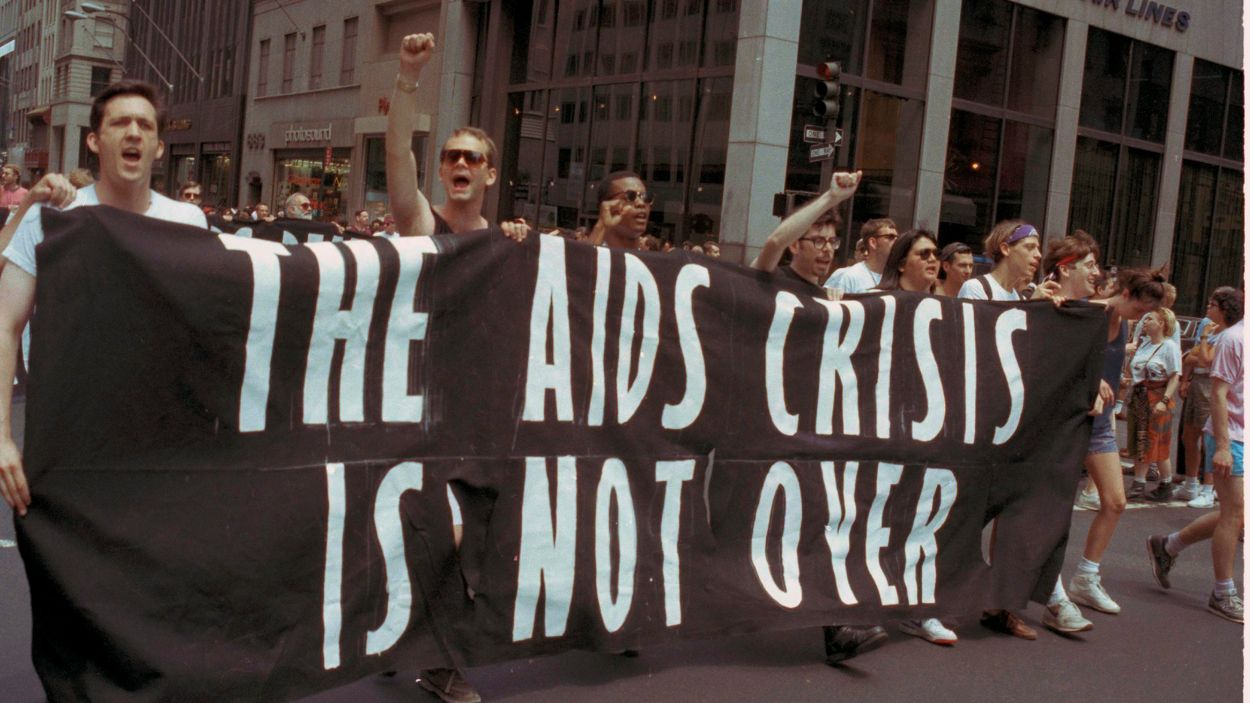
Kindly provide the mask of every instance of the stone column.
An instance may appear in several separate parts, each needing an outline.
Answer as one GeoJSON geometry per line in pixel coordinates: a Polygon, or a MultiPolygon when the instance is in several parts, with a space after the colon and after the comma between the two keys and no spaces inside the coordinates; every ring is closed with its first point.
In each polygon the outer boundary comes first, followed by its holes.
{"type": "Polygon", "coordinates": [[[773,195],[784,190],[802,8],[802,2],[769,2],[765,0],[743,0],[741,6],[728,145],[720,238],[723,258],[748,264],[755,257],[764,241],[780,221],[772,214],[773,195]]]}
{"type": "MultiPolygon", "coordinates": [[[[1046,239],[1064,236],[1067,232],[1077,140],[1077,132],[1084,73],[1084,59],[1086,51],[1089,24],[1076,20],[1068,19],[1064,44],[1050,173],[1049,194],[1042,236],[1046,239]]],[[[1097,237],[1106,233],[1094,233],[1097,237]]]]}
{"type": "Polygon", "coordinates": [[[1177,53],[1174,62],[1168,118],[1165,134],[1164,154],[1162,160],[1151,257],[1151,267],[1158,267],[1170,258],[1175,235],[1181,173],[1183,160],[1182,153],[1184,145],[1194,65],[1194,55],[1177,53]]]}
{"type": "MultiPolygon", "coordinates": [[[[436,59],[439,63],[437,77],[439,83],[438,102],[430,136],[431,163],[427,165],[426,174],[436,174],[438,151],[454,129],[470,124],[469,116],[476,56],[476,16],[468,1],[462,0],[446,0],[443,5],[441,28],[436,40],[439,47],[436,59]]],[[[446,196],[438,177],[426,177],[429,184],[427,196],[431,202],[442,202],[446,196]]]]}
{"type": "Polygon", "coordinates": [[[962,4],[960,0],[935,0],[933,26],[931,37],[923,132],[913,220],[917,226],[937,231],[941,212],[957,53],[962,4]]]}

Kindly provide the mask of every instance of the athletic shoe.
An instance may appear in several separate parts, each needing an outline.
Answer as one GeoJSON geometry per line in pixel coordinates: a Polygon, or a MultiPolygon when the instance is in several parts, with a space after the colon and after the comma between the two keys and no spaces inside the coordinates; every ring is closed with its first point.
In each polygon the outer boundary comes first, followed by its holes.
{"type": "Polygon", "coordinates": [[[1096,574],[1078,574],[1069,582],[1067,590],[1070,598],[1073,602],[1093,608],[1098,611],[1110,614],[1118,614],[1121,608],[1107,593],[1100,583],[1100,576],[1096,574]]]}
{"type": "Polygon", "coordinates": [[[918,637],[932,643],[945,646],[953,646],[958,640],[956,633],[945,626],[935,617],[923,620],[908,620],[899,622],[899,628],[902,633],[918,637]]]}
{"type": "Polygon", "coordinates": [[[1043,615],[1042,622],[1044,626],[1058,633],[1067,634],[1087,631],[1093,628],[1094,624],[1083,616],[1077,606],[1069,600],[1063,600],[1046,607],[1046,611],[1043,615]]]}
{"type": "Polygon", "coordinates": [[[1165,546],[1169,537],[1165,535],[1151,535],[1147,541],[1147,549],[1155,579],[1159,586],[1165,589],[1170,589],[1169,573],[1176,559],[1168,553],[1165,546]]]}
{"type": "Polygon", "coordinates": [[[983,613],[980,623],[986,628],[1028,640],[1035,640],[1037,636],[1036,631],[1025,623],[1019,616],[1012,612],[1005,610],[988,610],[983,613]]]}
{"type": "Polygon", "coordinates": [[[1145,499],[1146,491],[1146,484],[1134,481],[1128,491],[1127,496],[1127,500],[1132,501],[1142,501],[1145,499]]]}
{"type": "Polygon", "coordinates": [[[888,640],[888,635],[883,626],[826,626],[824,630],[826,663],[831,666],[878,648],[888,640]]]}
{"type": "Polygon", "coordinates": [[[1191,508],[1206,509],[1211,509],[1215,507],[1215,502],[1213,493],[1209,493],[1201,490],[1195,497],[1188,501],[1187,505],[1191,508]]]}
{"type": "Polygon", "coordinates": [[[1194,485],[1186,482],[1175,489],[1173,495],[1173,500],[1183,501],[1187,502],[1197,497],[1201,493],[1200,485],[1194,485]]]}
{"type": "Polygon", "coordinates": [[[1236,593],[1219,596],[1213,592],[1208,603],[1208,608],[1217,615],[1236,623],[1244,623],[1244,609],[1243,602],[1240,596],[1236,593]]]}
{"type": "Polygon", "coordinates": [[[432,693],[446,703],[480,703],[481,699],[480,694],[468,683],[460,672],[455,669],[442,668],[422,671],[417,682],[421,687],[432,693]]]}
{"type": "Polygon", "coordinates": [[[1100,495],[1096,492],[1090,493],[1080,490],[1075,503],[1076,508],[1098,512],[1101,508],[1100,495]]]}
{"type": "Polygon", "coordinates": [[[1160,477],[1159,473],[1157,469],[1154,465],[1151,465],[1148,470],[1146,476],[1146,482],[1153,482],[1158,481],[1160,477]]]}
{"type": "Polygon", "coordinates": [[[1144,499],[1153,502],[1169,502],[1172,498],[1174,490],[1171,481],[1160,481],[1153,490],[1145,494],[1144,499]]]}

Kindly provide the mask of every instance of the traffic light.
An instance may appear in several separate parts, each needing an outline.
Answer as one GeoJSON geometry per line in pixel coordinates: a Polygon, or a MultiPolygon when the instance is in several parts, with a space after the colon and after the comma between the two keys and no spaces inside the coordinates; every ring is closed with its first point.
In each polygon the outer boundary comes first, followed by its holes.
{"type": "Polygon", "coordinates": [[[841,67],[840,62],[828,61],[820,64],[816,69],[820,80],[816,85],[814,91],[815,99],[812,108],[813,114],[830,122],[836,121],[840,109],[841,67]]]}

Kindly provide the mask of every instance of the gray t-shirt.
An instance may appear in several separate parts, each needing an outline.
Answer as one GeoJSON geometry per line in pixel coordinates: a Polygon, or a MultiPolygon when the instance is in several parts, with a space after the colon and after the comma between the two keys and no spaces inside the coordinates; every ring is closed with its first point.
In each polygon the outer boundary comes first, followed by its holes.
{"type": "MultiPolygon", "coordinates": [[[[35,204],[27,212],[19,224],[11,242],[2,255],[15,265],[33,276],[37,276],[35,249],[44,239],[41,215],[43,204],[35,204]]],[[[151,203],[144,216],[208,229],[205,214],[193,204],[176,201],[151,190],[151,203]]],[[[94,185],[78,190],[75,200],[66,206],[65,210],[101,204],[94,185]]]]}

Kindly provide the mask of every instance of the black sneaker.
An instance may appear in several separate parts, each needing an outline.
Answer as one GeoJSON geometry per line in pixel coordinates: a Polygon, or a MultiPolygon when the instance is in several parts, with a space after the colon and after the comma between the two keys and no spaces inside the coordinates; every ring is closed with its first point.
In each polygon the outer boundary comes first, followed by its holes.
{"type": "Polygon", "coordinates": [[[1173,493],[1173,484],[1169,481],[1160,481],[1153,490],[1144,495],[1145,500],[1153,502],[1167,502],[1171,500],[1173,493]]]}
{"type": "Polygon", "coordinates": [[[1169,573],[1174,563],[1175,558],[1168,554],[1166,549],[1167,535],[1151,535],[1147,541],[1147,547],[1153,573],[1156,581],[1164,589],[1170,589],[1169,573]]]}
{"type": "Polygon", "coordinates": [[[826,663],[832,666],[861,654],[877,649],[889,639],[884,627],[879,626],[828,626],[824,628],[826,663]]]}

